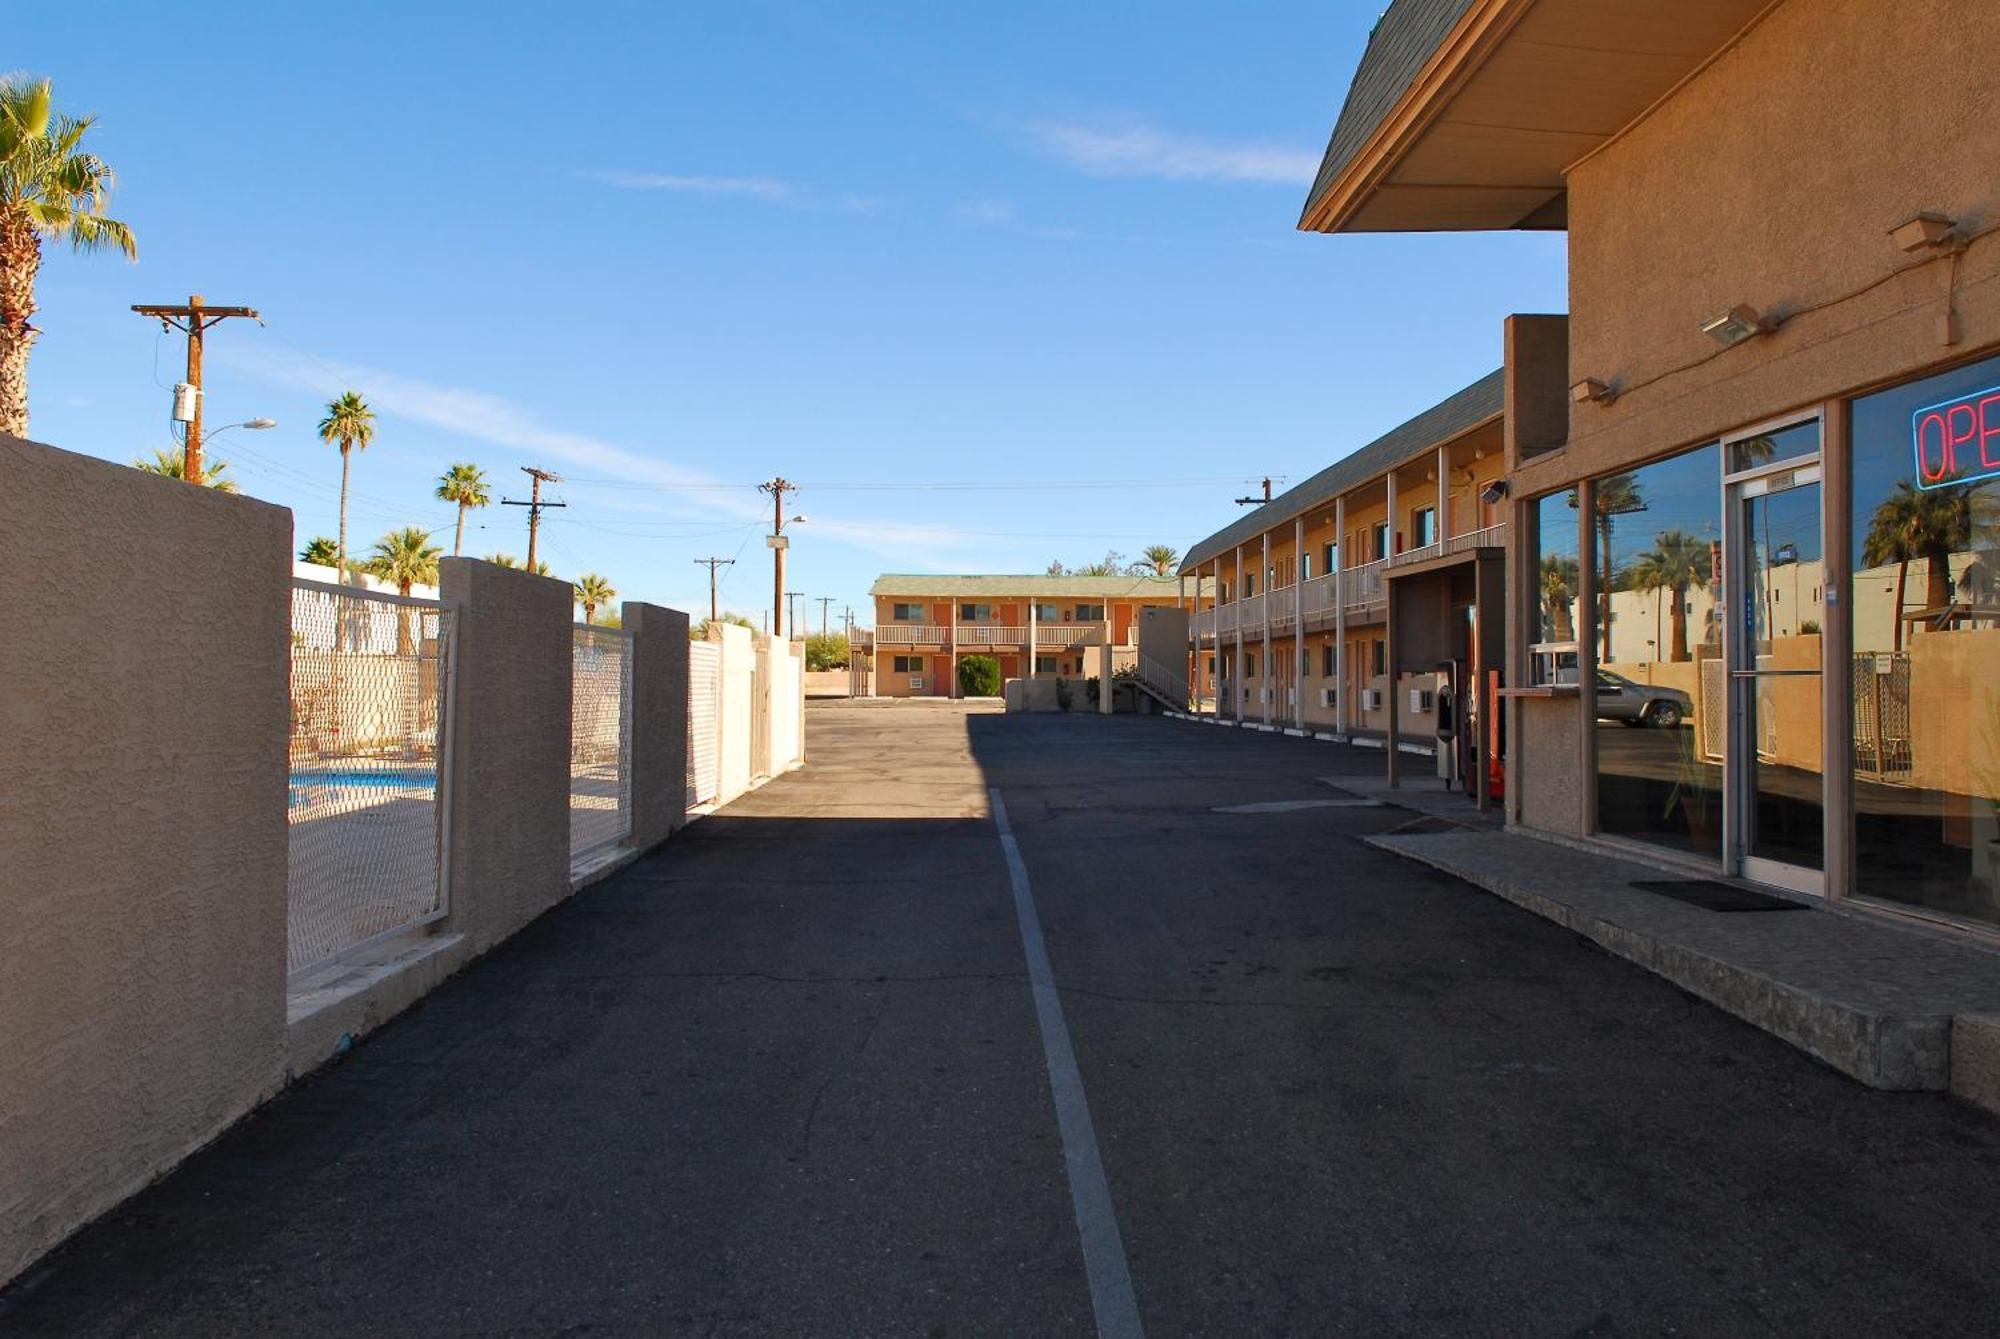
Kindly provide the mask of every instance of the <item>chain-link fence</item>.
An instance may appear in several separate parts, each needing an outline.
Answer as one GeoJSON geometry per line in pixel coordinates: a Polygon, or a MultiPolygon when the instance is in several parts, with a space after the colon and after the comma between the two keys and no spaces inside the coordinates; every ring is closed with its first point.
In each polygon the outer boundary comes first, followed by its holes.
{"type": "Polygon", "coordinates": [[[579,625],[574,628],[571,746],[571,850],[573,858],[627,840],[632,831],[631,754],[631,638],[623,629],[579,625]]]}
{"type": "Polygon", "coordinates": [[[719,791],[719,705],[721,648],[713,642],[692,642],[690,648],[687,771],[687,803],[690,808],[715,800],[719,791]]]}
{"type": "Polygon", "coordinates": [[[451,617],[437,603],[300,580],[293,582],[289,813],[288,966],[294,974],[347,950],[441,916],[445,909],[440,778],[451,666],[451,617]]]}

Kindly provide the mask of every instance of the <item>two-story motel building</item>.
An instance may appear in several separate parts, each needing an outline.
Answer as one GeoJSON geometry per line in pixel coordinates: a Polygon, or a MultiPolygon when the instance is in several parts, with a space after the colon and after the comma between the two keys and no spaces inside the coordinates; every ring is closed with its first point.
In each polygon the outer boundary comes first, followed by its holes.
{"type": "Polygon", "coordinates": [[[1097,576],[884,574],[871,587],[875,618],[872,642],[875,695],[887,697],[957,696],[957,660],[968,653],[995,656],[1003,680],[1089,676],[1092,647],[1135,648],[1139,611],[1149,605],[1172,606],[1180,602],[1181,584],[1172,577],[1131,575],[1097,576]]]}
{"type": "MultiPolygon", "coordinates": [[[[1291,523],[1227,530],[1200,549],[1198,566],[1225,579],[1238,616],[1212,628],[1228,674],[1241,665],[1241,711],[1277,715],[1260,694],[1291,672],[1256,600],[1301,607],[1265,586],[1323,533],[1356,547],[1352,591],[1339,603],[1350,690],[1377,686],[1371,641],[1394,619],[1365,605],[1378,577],[1392,589],[1403,550],[1450,543],[1451,526],[1506,526],[1506,815],[1513,825],[1982,934],[2000,929],[2000,182],[2000,7],[1948,0],[1741,0],[1395,0],[1373,31],[1299,226],[1323,232],[1555,229],[1568,232],[1571,312],[1551,355],[1565,366],[1561,421],[1515,436],[1500,516],[1442,508],[1436,535],[1410,513],[1430,481],[1424,442],[1382,467],[1383,514],[1357,478],[1337,480],[1344,508],[1314,496],[1291,523]],[[1610,717],[1633,685],[1674,687],[1692,706],[1677,728],[1628,728],[1610,717]]],[[[1333,710],[1350,728],[1396,730],[1347,691],[1333,710]]],[[[1449,477],[1479,425],[1450,422],[1452,457],[1438,453],[1436,477],[1449,477]]]]}

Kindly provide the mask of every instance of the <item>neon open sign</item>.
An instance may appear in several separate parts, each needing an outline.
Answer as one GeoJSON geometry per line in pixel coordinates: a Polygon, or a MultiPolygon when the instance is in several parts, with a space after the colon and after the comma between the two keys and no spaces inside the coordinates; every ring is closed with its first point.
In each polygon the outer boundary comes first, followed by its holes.
{"type": "Polygon", "coordinates": [[[1991,388],[1918,409],[1912,413],[1912,440],[1919,485],[1923,490],[1949,487],[2000,476],[2000,387],[1991,388]]]}

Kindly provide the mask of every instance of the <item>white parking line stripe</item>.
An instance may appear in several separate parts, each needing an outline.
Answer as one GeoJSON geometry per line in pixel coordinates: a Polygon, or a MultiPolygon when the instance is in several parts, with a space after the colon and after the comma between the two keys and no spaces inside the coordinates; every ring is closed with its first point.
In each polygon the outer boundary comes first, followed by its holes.
{"type": "Polygon", "coordinates": [[[1140,1339],[1143,1334],[1130,1275],[1079,1070],[1048,959],[1028,877],[999,788],[990,788],[992,811],[1009,874],[1064,1154],[1097,1330],[1102,1339],[1140,1339]]]}

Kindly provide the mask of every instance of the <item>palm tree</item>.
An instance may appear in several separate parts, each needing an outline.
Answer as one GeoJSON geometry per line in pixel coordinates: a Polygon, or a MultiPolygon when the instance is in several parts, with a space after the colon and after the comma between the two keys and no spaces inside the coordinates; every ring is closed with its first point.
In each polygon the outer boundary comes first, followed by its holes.
{"type": "Polygon", "coordinates": [[[326,414],[318,425],[318,432],[322,441],[339,446],[342,462],[336,566],[343,579],[346,571],[348,493],[352,450],[357,447],[364,449],[375,439],[374,413],[358,391],[348,390],[328,404],[326,414]]]}
{"type": "Polygon", "coordinates": [[[586,624],[594,623],[597,607],[607,604],[616,597],[617,592],[607,579],[595,573],[584,573],[574,582],[575,600],[583,606],[586,624]]]}
{"type": "Polygon", "coordinates": [[[1171,546],[1161,544],[1146,547],[1141,553],[1141,564],[1143,569],[1154,575],[1165,577],[1173,574],[1179,562],[1179,552],[1171,546]]]}
{"type": "Polygon", "coordinates": [[[1107,551],[1104,558],[1096,562],[1087,564],[1070,569],[1069,575],[1090,577],[1120,576],[1125,570],[1124,556],[1115,551],[1107,551]]]}
{"type": "Polygon", "coordinates": [[[1610,662],[1612,633],[1611,600],[1614,580],[1611,538],[1615,516],[1644,509],[1644,505],[1636,477],[1631,471],[1606,476],[1597,480],[1594,486],[1594,506],[1600,574],[1598,594],[1601,661],[1610,662]]]}
{"type": "Polygon", "coordinates": [[[515,556],[501,551],[487,555],[484,561],[503,568],[516,569],[520,568],[520,560],[515,556]]]}
{"type": "Polygon", "coordinates": [[[1712,577],[1712,555],[1709,543],[1676,527],[1658,534],[1652,549],[1637,558],[1628,574],[1628,581],[1633,588],[1671,592],[1671,661],[1688,662],[1686,595],[1690,587],[1706,587],[1712,577]]]}
{"type": "Polygon", "coordinates": [[[299,554],[299,560],[305,563],[331,567],[339,560],[335,539],[322,536],[310,539],[299,554]]]}
{"type": "Polygon", "coordinates": [[[1898,563],[1892,649],[1903,650],[1905,589],[1909,562],[1919,558],[1927,559],[1927,589],[1924,608],[1928,611],[1942,611],[1952,601],[1949,562],[1952,553],[1969,545],[1972,528],[1971,505],[1964,490],[1920,490],[1908,479],[1897,482],[1892,493],[1875,508],[1863,546],[1863,561],[1870,567],[1898,563]]]}
{"type": "Polygon", "coordinates": [[[451,465],[440,479],[436,494],[439,499],[454,503],[457,507],[457,522],[452,556],[460,556],[467,508],[480,508],[491,504],[488,482],[480,468],[467,462],[451,465]]]}
{"type": "MultiPolygon", "coordinates": [[[[178,480],[185,480],[185,454],[156,448],[150,460],[142,458],[134,461],[134,467],[144,472],[178,480]]],[[[240,490],[234,481],[222,477],[229,468],[228,462],[211,458],[203,466],[204,486],[226,494],[235,494],[240,490]]]]}
{"type": "Polygon", "coordinates": [[[1540,574],[1540,592],[1548,628],[1547,641],[1558,643],[1572,642],[1575,636],[1571,605],[1579,586],[1578,566],[1575,560],[1557,555],[1548,555],[1542,559],[1540,574]]]}
{"type": "Polygon", "coordinates": [[[72,118],[53,113],[51,81],[0,76],[0,432],[24,437],[28,430],[27,365],[37,331],[29,321],[37,310],[34,293],[44,240],[67,239],[78,254],[112,247],[136,260],[136,240],[128,225],[105,216],[115,176],[106,162],[79,148],[95,117],[72,118]]]}
{"type": "MultiPolygon", "coordinates": [[[[377,542],[365,568],[370,574],[394,583],[400,595],[409,597],[414,584],[434,584],[438,578],[438,561],[442,550],[430,543],[430,533],[416,527],[405,527],[390,532],[377,542]]],[[[398,655],[408,655],[413,650],[406,609],[398,612],[398,655]]]]}

